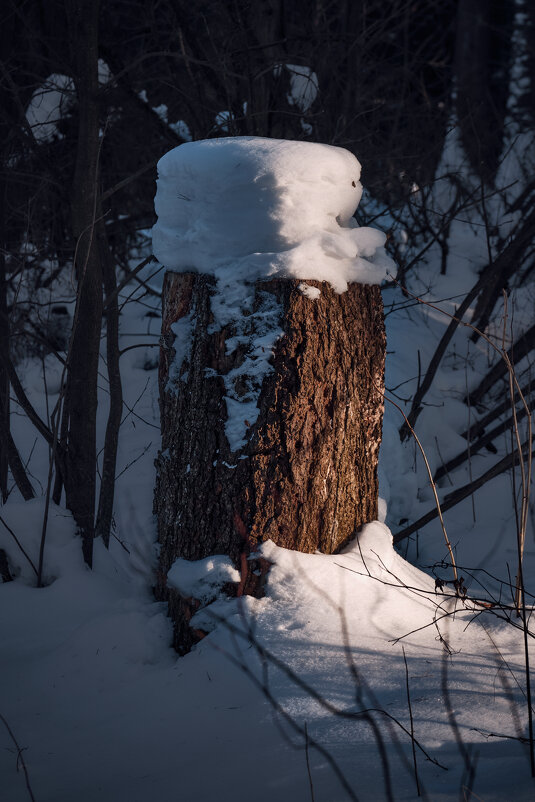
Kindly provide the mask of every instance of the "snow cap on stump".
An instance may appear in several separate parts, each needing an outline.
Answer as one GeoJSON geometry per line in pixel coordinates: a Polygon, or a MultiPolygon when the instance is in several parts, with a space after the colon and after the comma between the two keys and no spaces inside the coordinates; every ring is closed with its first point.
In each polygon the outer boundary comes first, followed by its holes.
{"type": "Polygon", "coordinates": [[[346,291],[348,282],[376,284],[383,280],[392,263],[384,250],[385,234],[375,229],[358,226],[352,216],[361,199],[360,164],[353,154],[342,148],[314,143],[251,137],[232,137],[185,143],[166,154],[159,162],[155,205],[158,221],[153,229],[153,251],[158,260],[169,270],[212,274],[224,281],[245,279],[251,280],[281,277],[329,281],[337,292],[346,291]]]}

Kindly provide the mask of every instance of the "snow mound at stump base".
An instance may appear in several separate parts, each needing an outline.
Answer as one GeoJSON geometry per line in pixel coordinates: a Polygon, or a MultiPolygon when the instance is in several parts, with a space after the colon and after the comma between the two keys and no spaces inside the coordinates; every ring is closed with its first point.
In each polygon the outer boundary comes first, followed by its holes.
{"type": "Polygon", "coordinates": [[[353,154],[342,148],[316,143],[249,137],[233,137],[185,143],[167,153],[159,162],[155,205],[158,221],[153,229],[153,251],[158,260],[169,269],[181,272],[197,272],[213,274],[224,281],[282,277],[328,281],[337,292],[346,291],[348,282],[381,283],[393,263],[384,251],[385,234],[375,229],[357,226],[352,216],[361,199],[360,164],[353,154]]]}

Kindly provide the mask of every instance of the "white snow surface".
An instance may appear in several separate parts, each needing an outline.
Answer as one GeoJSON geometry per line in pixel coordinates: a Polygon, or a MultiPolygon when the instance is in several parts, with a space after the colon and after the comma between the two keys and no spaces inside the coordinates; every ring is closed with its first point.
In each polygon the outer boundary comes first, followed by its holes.
{"type": "Polygon", "coordinates": [[[58,129],[58,124],[69,107],[73,103],[74,95],[74,82],[69,76],[54,73],[50,75],[42,85],[33,94],[26,110],[26,117],[36,141],[40,144],[50,142],[55,138],[63,138],[58,129]]]}
{"type": "MultiPolygon", "coordinates": [[[[394,552],[388,527],[374,522],[341,555],[299,554],[265,543],[261,553],[273,563],[266,599],[215,597],[209,577],[238,578],[224,557],[175,567],[172,572],[184,590],[205,592],[202,606],[190,623],[210,633],[188,656],[179,659],[169,647],[170,627],[164,608],[134,581],[129,557],[114,540],[109,553],[97,542],[93,570],[69,558],[61,575],[41,591],[17,581],[0,586],[2,713],[20,742],[36,799],[45,802],[119,802],[145,802],[156,797],[203,801],[245,799],[254,783],[257,802],[304,802],[310,798],[304,747],[306,725],[315,798],[333,802],[386,800],[387,777],[380,760],[377,727],[386,743],[389,775],[395,782],[395,801],[416,800],[410,743],[403,645],[408,666],[416,738],[435,765],[417,748],[419,778],[429,800],[456,801],[464,767],[450,724],[448,704],[440,692],[440,674],[446,670],[453,714],[465,747],[478,753],[476,792],[486,802],[503,802],[505,789],[513,782],[515,801],[528,802],[533,796],[524,750],[513,740],[488,741],[476,728],[515,737],[515,719],[510,706],[519,704],[517,689],[502,690],[489,634],[513,675],[521,676],[520,633],[490,618],[467,626],[476,612],[454,597],[435,597],[433,580],[394,552]],[[457,607],[457,614],[439,623],[439,633],[447,640],[450,657],[438,646],[435,619],[457,607]],[[349,794],[329,760],[334,759],[354,797],[349,794]],[[372,708],[371,719],[357,712],[372,708]],[[276,715],[269,697],[280,705],[276,715]]],[[[0,767],[7,801],[24,802],[28,797],[23,775],[16,771],[17,755],[6,729],[0,730],[0,767]]],[[[56,528],[52,524],[49,538],[56,543],[56,528]]]]}
{"type": "Polygon", "coordinates": [[[228,582],[239,582],[240,575],[229,558],[223,555],[216,555],[202,560],[194,561],[179,559],[175,560],[168,573],[167,580],[168,586],[178,589],[182,596],[195,598],[203,602],[212,601],[217,595],[222,585],[228,582]]]}
{"type": "Polygon", "coordinates": [[[376,229],[357,226],[352,216],[361,200],[360,164],[353,154],[342,148],[314,143],[251,137],[231,137],[185,143],[166,154],[159,162],[155,206],[158,220],[153,229],[153,251],[158,260],[169,269],[212,274],[225,281],[279,277],[326,280],[339,292],[346,291],[348,282],[381,283],[393,263],[384,251],[385,235],[376,229]]]}
{"type": "Polygon", "coordinates": [[[171,330],[174,336],[174,340],[173,345],[174,355],[169,367],[167,389],[176,391],[178,387],[178,379],[186,383],[188,376],[187,363],[188,365],[192,342],[192,333],[194,321],[194,313],[193,311],[171,325],[171,330]]]}
{"type": "MultiPolygon", "coordinates": [[[[179,659],[170,646],[172,632],[165,605],[154,601],[155,528],[151,513],[158,417],[156,371],[146,369],[148,348],[126,352],[122,366],[127,414],[121,430],[115,512],[116,530],[108,551],[97,541],[92,572],[84,564],[71,515],[62,507],[51,507],[45,551],[45,587],[37,590],[33,571],[7,529],[0,521],[0,543],[17,575],[14,581],[0,585],[0,711],[18,740],[37,802],[144,802],[157,798],[206,802],[248,799],[251,787],[257,802],[305,802],[310,799],[304,728],[306,721],[309,743],[308,756],[316,800],[333,802],[386,800],[385,775],[373,726],[366,717],[353,716],[360,710],[373,708],[372,720],[384,739],[397,802],[417,800],[409,736],[386,713],[410,730],[403,646],[406,654],[416,738],[429,755],[449,770],[444,771],[416,750],[420,781],[431,802],[458,802],[464,765],[451,724],[451,710],[465,746],[478,756],[474,793],[485,802],[527,802],[534,797],[524,745],[513,739],[526,733],[521,631],[453,597],[435,595],[433,578],[404,560],[393,548],[389,528],[374,522],[341,555],[299,554],[265,543],[261,553],[272,562],[265,599],[226,599],[217,592],[220,578],[239,578],[223,556],[172,569],[180,584],[203,599],[190,624],[209,633],[188,656],[179,659]],[[355,796],[345,790],[329,759],[334,759],[355,796]],[[441,677],[446,670],[450,702],[444,696],[441,677]],[[440,618],[457,605],[455,617],[440,618]]],[[[508,490],[493,485],[481,502],[475,527],[466,508],[445,517],[465,566],[479,564],[506,575],[507,537],[512,544],[512,512],[507,513],[508,490]],[[489,552],[499,535],[503,551],[489,552]]],[[[0,514],[37,565],[44,508],[46,482],[49,452],[20,414],[13,417],[14,435],[39,497],[24,503],[14,490],[0,514]]],[[[430,504],[418,504],[411,445],[400,446],[394,409],[389,410],[381,459],[382,488],[393,524],[412,505],[414,518],[430,504]]],[[[412,375],[417,343],[422,348],[422,319],[402,311],[387,316],[395,382],[412,375]]],[[[25,802],[29,797],[14,745],[6,728],[0,725],[0,773],[6,802],[25,802]]],[[[22,371],[25,387],[40,415],[56,402],[58,386],[42,382],[42,362],[28,359],[22,371]]],[[[158,343],[159,321],[145,317],[147,307],[130,302],[123,307],[121,348],[134,343],[141,326],[158,343]]],[[[426,565],[439,561],[438,574],[447,578],[451,572],[440,566],[445,546],[438,527],[419,538],[426,565]]],[[[442,406],[427,408],[435,426],[421,436],[433,445],[435,433],[453,436],[442,406]]],[[[435,318],[428,321],[431,346],[446,324],[435,318]]],[[[103,435],[106,422],[106,393],[101,393],[98,426],[103,435]]],[[[444,277],[443,295],[454,295],[455,278],[444,277]]]]}
{"type": "Polygon", "coordinates": [[[312,300],[317,300],[321,296],[321,292],[320,288],[309,285],[305,283],[301,283],[298,288],[302,294],[312,300]]]}
{"type": "Polygon", "coordinates": [[[298,107],[302,112],[307,112],[314,102],[318,94],[319,88],[317,74],[310,68],[306,66],[290,64],[277,64],[273,71],[276,77],[280,76],[283,68],[288,71],[290,79],[290,91],[287,96],[288,103],[298,107]]]}
{"type": "MultiPolygon", "coordinates": [[[[225,423],[225,432],[232,452],[236,452],[246,444],[248,432],[257,420],[260,410],[257,404],[264,377],[273,370],[271,360],[276,342],[284,334],[280,326],[282,310],[274,295],[266,291],[259,293],[260,301],[256,310],[251,309],[252,292],[246,293],[241,298],[242,305],[237,310],[234,304],[222,303],[228,300],[230,293],[219,293],[212,300],[212,310],[216,309],[215,316],[219,322],[233,320],[235,335],[225,343],[229,354],[239,347],[245,348],[245,355],[240,365],[224,375],[226,396],[227,419],[225,423]]],[[[253,291],[249,284],[244,284],[243,289],[253,291]]],[[[242,283],[238,282],[235,286],[239,288],[242,283]]]]}
{"type": "MultiPolygon", "coordinates": [[[[37,143],[42,144],[51,142],[55,139],[63,139],[63,134],[58,130],[58,125],[62,118],[73,104],[75,97],[75,86],[71,77],[63,74],[54,73],[49,75],[43,84],[35,90],[26,109],[26,119],[32,130],[33,135],[37,143]]],[[[101,85],[105,84],[112,78],[110,68],[104,60],[98,59],[98,80],[101,85]]]]}

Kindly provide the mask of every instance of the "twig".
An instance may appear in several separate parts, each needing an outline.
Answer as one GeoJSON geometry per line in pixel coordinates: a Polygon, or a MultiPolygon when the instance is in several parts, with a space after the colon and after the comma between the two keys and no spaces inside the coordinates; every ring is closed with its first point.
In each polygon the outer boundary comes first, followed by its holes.
{"type": "Polygon", "coordinates": [[[24,390],[12,361],[6,354],[0,352],[0,357],[8,374],[11,385],[15,393],[18,402],[30,420],[48,443],[52,443],[53,437],[52,433],[48,427],[40,417],[29,400],[24,390]]]}
{"type": "Polygon", "coordinates": [[[120,350],[118,355],[123,356],[127,352],[134,349],[141,348],[155,347],[159,347],[159,342],[155,342],[151,343],[143,343],[131,345],[120,350]]]}
{"type": "Polygon", "coordinates": [[[36,576],[39,574],[33,562],[27,553],[17,537],[13,531],[0,515],[0,522],[7,530],[15,541],[17,545],[29,563],[36,576]]]}
{"type": "MultiPolygon", "coordinates": [[[[441,339],[430,362],[423,380],[418,391],[414,397],[408,417],[408,421],[413,427],[422,408],[422,401],[430,387],[441,362],[447,347],[462,320],[463,316],[483,285],[483,281],[481,277],[468,293],[459,307],[456,316],[451,316],[450,324],[441,339]]],[[[403,292],[424,304],[427,304],[409,291],[394,278],[395,283],[401,288],[403,292]]],[[[405,440],[409,433],[409,429],[406,424],[400,428],[400,437],[405,440]]],[[[440,312],[444,311],[436,307],[440,312]]]]}
{"type": "MultiPolygon", "coordinates": [[[[486,483],[500,474],[509,469],[514,461],[518,460],[518,453],[508,455],[497,463],[484,474],[472,482],[447,495],[441,504],[441,511],[445,512],[461,502],[486,483]]],[[[418,520],[393,535],[394,543],[397,543],[409,536],[436,518],[439,514],[436,509],[432,509],[418,520]]],[[[527,444],[525,442],[522,447],[525,448],[527,444]]]]}
{"type": "MultiPolygon", "coordinates": [[[[471,442],[470,449],[472,455],[476,454],[481,451],[495,440],[512,426],[514,422],[513,417],[510,417],[476,440],[471,442]]],[[[456,456],[450,459],[446,464],[442,464],[436,471],[433,476],[436,483],[446,475],[449,477],[449,472],[463,464],[467,459],[467,449],[465,449],[456,456]]],[[[474,423],[468,431],[462,435],[469,439],[472,433],[477,428],[474,423]]],[[[526,414],[525,408],[521,408],[517,414],[518,421],[522,420],[526,414]]]]}
{"type": "Polygon", "coordinates": [[[4,716],[0,712],[0,719],[6,727],[10,737],[14,744],[17,751],[17,758],[16,762],[17,770],[18,771],[20,765],[22,768],[24,773],[27,790],[31,800],[35,802],[35,798],[31,786],[29,776],[23,755],[24,748],[20,747],[12,730],[4,716]]]}
{"type": "Polygon", "coordinates": [[[105,201],[117,192],[124,188],[151,169],[155,167],[159,159],[154,159],[143,166],[102,193],[101,201],[105,201]]]}
{"type": "MultiPolygon", "coordinates": [[[[462,597],[462,601],[465,611],[475,613],[487,612],[500,620],[504,621],[518,630],[523,630],[522,626],[508,615],[516,610],[513,604],[507,605],[496,602],[490,603],[485,599],[470,597],[462,597]],[[467,605],[472,603],[473,609],[467,605]]],[[[390,582],[378,577],[358,571],[340,563],[334,563],[339,567],[363,577],[367,577],[389,587],[400,588],[413,592],[422,597],[428,596],[432,602],[432,597],[437,596],[445,600],[459,598],[450,593],[428,590],[408,585],[400,580],[386,568],[387,572],[398,581],[390,582]]],[[[389,641],[395,644],[411,635],[436,625],[437,621],[447,618],[455,614],[455,611],[442,612],[440,617],[389,641]]],[[[528,636],[535,639],[535,634],[528,630],[528,636]]],[[[438,603],[435,607],[443,609],[438,603]]]]}
{"type": "MultiPolygon", "coordinates": [[[[471,425],[470,429],[461,433],[461,437],[468,439],[469,436],[472,440],[481,435],[489,424],[510,408],[510,400],[506,397],[503,402],[496,406],[491,410],[482,418],[471,425]]],[[[535,389],[531,381],[521,388],[522,395],[527,399],[535,389]]],[[[523,411],[520,409],[519,414],[523,411]]]]}
{"type": "Polygon", "coordinates": [[[437,449],[437,452],[441,461],[441,472],[438,477],[438,470],[435,474],[433,478],[435,482],[444,475],[446,476],[451,486],[454,484],[450,476],[449,471],[449,464],[450,463],[446,464],[443,458],[440,448],[437,436],[434,437],[437,449]]]}
{"type": "Polygon", "coordinates": [[[128,271],[128,274],[123,281],[119,283],[113,292],[106,298],[106,302],[102,311],[106,311],[108,308],[118,296],[124,287],[128,285],[132,278],[136,276],[143,268],[152,262],[156,262],[157,261],[155,257],[151,255],[145,259],[133,269],[128,271]]]}
{"type": "Polygon", "coordinates": [[[514,740],[521,743],[528,744],[530,739],[524,737],[518,736],[513,736],[501,733],[494,733],[482,730],[478,728],[474,727],[471,730],[479,733],[485,737],[490,738],[496,738],[514,740]]]}
{"type": "Polygon", "coordinates": [[[123,475],[128,469],[140,459],[142,458],[152,445],[152,441],[148,444],[147,444],[141,453],[125,466],[115,478],[115,483],[119,477],[123,475]]]}
{"type": "MultiPolygon", "coordinates": [[[[451,545],[447,533],[442,513],[441,505],[438,496],[438,494],[429,463],[422,445],[408,418],[400,406],[394,401],[383,394],[385,399],[395,406],[401,413],[405,420],[405,425],[411,433],[418,446],[424,460],[428,475],[435,499],[436,508],[433,512],[433,517],[439,517],[444,537],[451,561],[455,582],[458,578],[456,564],[451,545]]],[[[395,536],[393,542],[398,542],[395,536]]]]}

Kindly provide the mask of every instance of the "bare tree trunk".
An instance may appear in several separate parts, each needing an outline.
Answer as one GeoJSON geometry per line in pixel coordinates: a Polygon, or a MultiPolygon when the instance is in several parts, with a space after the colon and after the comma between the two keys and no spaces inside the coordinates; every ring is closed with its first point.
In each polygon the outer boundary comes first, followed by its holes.
{"type": "Polygon", "coordinates": [[[106,346],[110,404],[105,438],[99,501],[95,534],[102,537],[105,545],[109,546],[110,533],[113,511],[117,450],[123,403],[121,378],[119,363],[120,358],[119,345],[119,311],[115,269],[108,246],[105,229],[101,221],[99,225],[99,240],[101,253],[106,304],[106,346]]]}
{"type": "Polygon", "coordinates": [[[0,576],[3,582],[9,582],[13,579],[10,572],[9,565],[5,551],[2,549],[0,549],[0,576]]]}
{"type": "Polygon", "coordinates": [[[11,434],[10,421],[10,382],[8,370],[6,366],[10,359],[10,326],[7,297],[6,253],[8,253],[5,222],[6,214],[6,188],[4,187],[0,196],[0,350],[0,495],[4,503],[8,497],[8,470],[10,469],[13,478],[23,498],[29,500],[35,496],[34,492],[23,465],[16,445],[11,434]]]}
{"type": "MultiPolygon", "coordinates": [[[[257,421],[240,420],[240,392],[246,397],[247,371],[254,371],[254,362],[247,364],[249,344],[242,342],[229,354],[227,348],[238,330],[233,323],[215,332],[211,303],[215,280],[205,275],[168,273],[165,280],[160,373],[162,440],[155,500],[161,548],[157,595],[167,599],[166,575],[176,557],[195,560],[214,554],[227,554],[242,571],[242,583],[248,582],[242,570],[250,552],[268,538],[281,546],[306,552],[333,553],[345,545],[363,524],[376,519],[378,499],[377,466],[383,411],[385,340],[380,288],[355,284],[338,296],[326,282],[305,282],[322,293],[315,300],[302,293],[299,280],[279,279],[256,283],[253,311],[246,320],[251,344],[265,325],[266,310],[277,310],[272,324],[280,329],[269,371],[263,378],[257,402],[257,421]],[[229,403],[235,420],[246,432],[244,445],[232,452],[226,434],[229,403]],[[191,327],[191,350],[178,365],[185,343],[180,337],[191,327]],[[235,400],[229,398],[229,378],[234,376],[235,400]]],[[[172,591],[169,608],[176,624],[175,645],[184,648],[186,605],[172,591]]]]}
{"type": "Polygon", "coordinates": [[[7,466],[11,471],[12,476],[25,502],[35,497],[32,485],[29,480],[10,430],[9,412],[6,416],[6,410],[4,405],[4,401],[0,398],[0,441],[3,454],[5,451],[6,462],[5,489],[2,485],[2,498],[5,503],[8,496],[7,477],[7,466]]]}
{"type": "Polygon", "coordinates": [[[84,559],[91,566],[92,560],[96,483],[96,434],[97,382],[102,316],[102,273],[97,234],[97,221],[101,215],[99,199],[99,128],[98,105],[98,0],[66,0],[74,61],[76,68],[75,83],[77,92],[79,121],[78,142],[72,200],[73,231],[76,242],[76,272],[78,284],[78,296],[68,366],[68,385],[67,392],[69,429],[64,478],[67,505],[72,511],[83,540],[84,559]]]}
{"type": "Polygon", "coordinates": [[[507,71],[509,66],[514,3],[491,0],[459,0],[458,4],[456,26],[455,67],[457,86],[456,108],[464,147],[473,167],[483,179],[489,180],[496,171],[501,150],[506,108],[508,85],[507,71]]]}
{"type": "MultiPolygon", "coordinates": [[[[0,483],[0,495],[3,501],[7,500],[8,490],[8,436],[10,429],[9,400],[9,377],[4,365],[5,360],[0,358],[0,483]]],[[[5,267],[5,256],[4,243],[3,240],[0,244],[0,348],[5,355],[9,356],[9,322],[7,304],[7,281],[5,267]]],[[[3,202],[0,208],[0,214],[3,219],[3,202]]],[[[2,220],[0,226],[3,230],[2,220]]]]}

